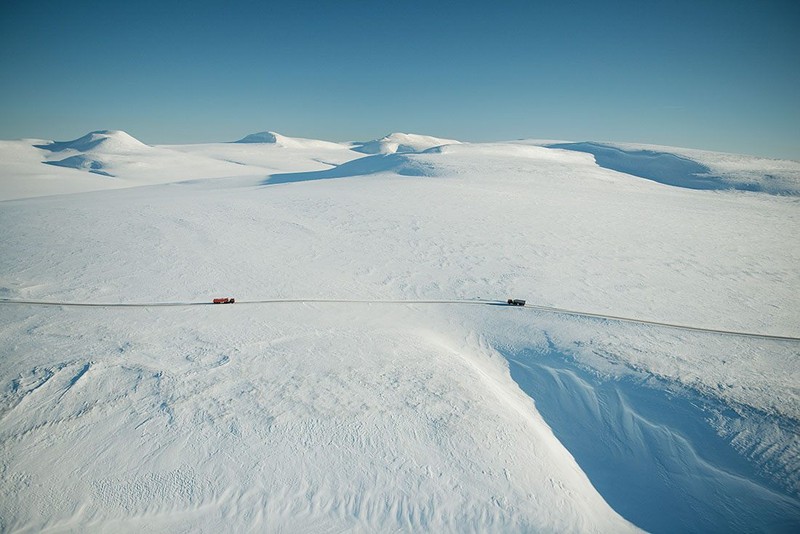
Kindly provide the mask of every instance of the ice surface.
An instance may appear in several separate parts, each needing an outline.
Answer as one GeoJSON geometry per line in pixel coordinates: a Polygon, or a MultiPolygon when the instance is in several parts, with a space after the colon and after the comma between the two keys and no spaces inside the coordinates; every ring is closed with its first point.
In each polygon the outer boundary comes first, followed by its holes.
{"type": "Polygon", "coordinates": [[[497,306],[342,304],[245,305],[237,302],[267,298],[524,298],[533,303],[710,327],[798,336],[800,271],[800,214],[796,198],[745,191],[711,191],[669,186],[598,166],[592,155],[519,143],[450,144],[368,156],[344,144],[307,142],[115,147],[90,139],[53,152],[41,141],[0,142],[0,192],[6,200],[28,191],[51,195],[0,203],[0,298],[99,302],[207,301],[216,296],[234,296],[237,305],[178,308],[71,308],[0,305],[0,530],[385,531],[629,531],[796,531],[800,526],[800,349],[797,343],[704,334],[497,306]],[[102,162],[113,178],[41,163],[82,156],[102,162]]]}

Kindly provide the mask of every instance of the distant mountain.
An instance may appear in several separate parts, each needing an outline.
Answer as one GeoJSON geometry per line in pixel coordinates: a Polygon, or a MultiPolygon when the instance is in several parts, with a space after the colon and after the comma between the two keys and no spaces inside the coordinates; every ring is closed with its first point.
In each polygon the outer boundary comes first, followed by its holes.
{"type": "Polygon", "coordinates": [[[117,152],[143,149],[148,147],[148,146],[122,130],[97,130],[89,133],[79,138],[69,141],[58,142],[54,141],[48,144],[36,145],[37,148],[41,148],[53,152],[60,152],[68,150],[74,150],[80,152],[94,152],[99,151],[117,153],[117,152]]]}
{"type": "Polygon", "coordinates": [[[265,131],[247,135],[243,138],[234,142],[241,144],[267,144],[290,148],[311,148],[315,149],[326,148],[343,148],[341,144],[328,141],[312,139],[288,137],[272,131],[265,131]]]}

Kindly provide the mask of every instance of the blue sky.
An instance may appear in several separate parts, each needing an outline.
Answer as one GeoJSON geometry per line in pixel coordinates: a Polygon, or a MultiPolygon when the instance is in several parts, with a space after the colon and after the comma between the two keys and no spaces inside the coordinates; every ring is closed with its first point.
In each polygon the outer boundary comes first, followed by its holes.
{"type": "Polygon", "coordinates": [[[97,129],[124,129],[147,144],[229,141],[257,131],[272,130],[288,135],[336,140],[367,140],[396,130],[476,141],[524,138],[643,142],[800,159],[800,2],[763,0],[617,1],[402,2],[350,1],[215,2],[203,1],[66,2],[5,0],[0,9],[0,138],[35,137],[67,140],[97,129]]]}

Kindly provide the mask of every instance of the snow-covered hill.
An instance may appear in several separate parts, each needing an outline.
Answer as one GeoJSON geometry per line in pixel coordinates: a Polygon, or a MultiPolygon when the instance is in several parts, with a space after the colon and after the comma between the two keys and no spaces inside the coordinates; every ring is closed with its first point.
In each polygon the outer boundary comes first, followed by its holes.
{"type": "Polygon", "coordinates": [[[270,131],[266,131],[247,135],[247,136],[235,142],[242,144],[272,144],[286,148],[299,148],[322,151],[327,150],[340,150],[345,147],[340,144],[327,141],[313,139],[289,137],[270,131]]]}
{"type": "Polygon", "coordinates": [[[188,154],[165,147],[148,146],[123,131],[102,130],[90,133],[74,140],[60,142],[36,140],[0,141],[0,198],[7,199],[111,189],[116,189],[197,179],[231,177],[264,173],[263,168],[234,163],[196,153],[188,154]]]}
{"type": "MultiPolygon", "coordinates": [[[[594,155],[524,143],[422,143],[409,150],[358,151],[356,146],[272,135],[273,141],[151,147],[108,132],[61,144],[30,140],[0,143],[0,195],[8,200],[49,171],[59,180],[120,180],[127,188],[0,202],[0,414],[0,530],[161,531],[583,531],[796,531],[800,526],[800,342],[690,331],[474,302],[515,297],[537,304],[703,327],[798,337],[800,270],[800,212],[795,195],[748,191],[688,189],[601,167],[594,155]],[[8,300],[114,303],[205,302],[216,296],[236,296],[234,306],[76,307],[9,304],[8,300]],[[41,163],[80,155],[100,162],[113,177],[41,163]],[[270,298],[364,300],[369,302],[246,303],[270,298]],[[470,304],[397,304],[384,301],[474,299],[470,304]],[[170,183],[146,186],[135,161],[170,183]]],[[[708,166],[709,156],[667,152],[708,166]]],[[[756,168],[755,160],[740,157],[741,168],[756,168]]]]}
{"type": "Polygon", "coordinates": [[[352,150],[349,145],[313,139],[289,137],[273,132],[261,132],[248,135],[234,143],[217,143],[186,145],[173,145],[166,148],[200,157],[209,157],[246,166],[259,168],[259,174],[262,178],[276,173],[287,172],[326,170],[336,165],[364,156],[352,150]]]}
{"type": "Polygon", "coordinates": [[[440,146],[460,143],[459,141],[416,134],[397,133],[393,133],[379,139],[366,142],[361,142],[353,143],[354,150],[368,154],[387,154],[417,152],[421,152],[431,148],[440,146]]]}
{"type": "Polygon", "coordinates": [[[89,133],[77,139],[71,141],[57,142],[53,142],[41,145],[38,147],[54,152],[76,151],[79,152],[100,152],[113,153],[134,152],[146,149],[146,145],[123,131],[115,130],[101,130],[89,133]]]}

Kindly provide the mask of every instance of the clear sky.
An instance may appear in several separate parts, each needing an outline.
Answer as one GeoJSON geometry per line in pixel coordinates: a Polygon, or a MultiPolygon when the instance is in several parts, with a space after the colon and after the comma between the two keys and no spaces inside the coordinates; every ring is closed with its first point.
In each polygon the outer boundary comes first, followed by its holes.
{"type": "Polygon", "coordinates": [[[65,140],[99,129],[122,129],[149,144],[234,140],[256,131],[273,130],[287,135],[335,140],[369,140],[397,130],[474,141],[526,138],[643,142],[800,159],[800,1],[759,0],[485,1],[251,1],[58,1],[4,0],[0,5],[0,139],[31,137],[65,140]]]}

